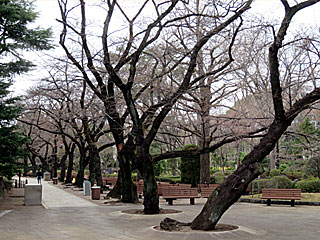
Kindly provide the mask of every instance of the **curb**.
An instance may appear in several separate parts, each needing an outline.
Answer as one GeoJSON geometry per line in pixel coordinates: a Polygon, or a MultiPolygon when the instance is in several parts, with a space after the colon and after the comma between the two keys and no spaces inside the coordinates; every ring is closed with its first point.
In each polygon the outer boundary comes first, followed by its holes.
{"type": "MultiPolygon", "coordinates": [[[[239,201],[240,202],[250,203],[267,204],[267,200],[261,199],[256,199],[240,198],[239,201]]],[[[316,206],[320,206],[320,202],[315,202],[299,201],[295,201],[295,205],[303,205],[316,206]]],[[[271,200],[271,204],[277,204],[286,205],[290,205],[290,201],[291,200],[287,201],[271,200]]]]}

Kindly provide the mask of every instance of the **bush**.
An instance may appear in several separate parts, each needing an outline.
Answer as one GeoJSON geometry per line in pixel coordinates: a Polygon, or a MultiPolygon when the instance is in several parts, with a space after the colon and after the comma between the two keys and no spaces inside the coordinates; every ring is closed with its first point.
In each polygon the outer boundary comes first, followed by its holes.
{"type": "Polygon", "coordinates": [[[287,189],[293,188],[293,184],[291,180],[286,176],[275,176],[271,178],[272,184],[276,187],[274,188],[287,189]]]}
{"type": "Polygon", "coordinates": [[[225,178],[225,173],[221,172],[218,172],[213,175],[213,176],[215,179],[215,183],[219,184],[223,182],[225,178]]]}
{"type": "Polygon", "coordinates": [[[295,171],[285,171],[281,174],[283,174],[289,178],[289,179],[293,180],[297,179],[301,180],[304,176],[304,173],[303,172],[295,171]]]}
{"type": "Polygon", "coordinates": [[[210,184],[216,184],[217,182],[216,181],[216,177],[212,175],[210,177],[210,184]]]}
{"type": "Polygon", "coordinates": [[[176,176],[174,177],[166,176],[162,176],[160,177],[156,177],[156,180],[162,182],[177,183],[181,183],[181,178],[176,176]]]}
{"type": "Polygon", "coordinates": [[[270,179],[266,179],[254,180],[252,183],[251,187],[252,187],[254,192],[257,192],[259,187],[260,192],[263,188],[271,188],[288,189],[293,188],[293,184],[290,179],[285,176],[274,176],[274,177],[270,179]]]}
{"type": "Polygon", "coordinates": [[[279,170],[280,168],[280,172],[284,172],[286,169],[287,167],[288,169],[288,164],[281,164],[279,170]]]}
{"type": "Polygon", "coordinates": [[[277,176],[281,175],[281,173],[279,169],[271,169],[269,174],[271,178],[275,176],[277,176]]]}
{"type": "Polygon", "coordinates": [[[309,178],[311,179],[302,180],[296,183],[296,188],[300,189],[305,193],[313,193],[320,192],[320,179],[318,178],[309,178]]]}
{"type": "Polygon", "coordinates": [[[320,178],[320,157],[318,154],[317,156],[310,158],[305,167],[305,172],[309,175],[319,178],[320,178]]]}

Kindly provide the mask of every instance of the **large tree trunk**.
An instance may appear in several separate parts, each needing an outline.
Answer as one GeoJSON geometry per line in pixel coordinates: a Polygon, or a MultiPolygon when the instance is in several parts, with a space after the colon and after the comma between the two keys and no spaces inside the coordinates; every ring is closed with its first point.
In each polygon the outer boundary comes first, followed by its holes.
{"type": "Polygon", "coordinates": [[[137,189],[135,184],[134,184],[132,180],[130,159],[131,159],[133,155],[134,154],[130,152],[126,146],[124,146],[120,148],[118,146],[118,159],[120,167],[120,169],[121,179],[118,178],[118,183],[120,179],[121,185],[121,192],[122,198],[121,196],[121,201],[127,203],[137,203],[138,201],[137,189]]]}
{"type": "Polygon", "coordinates": [[[121,184],[122,180],[121,179],[121,174],[119,170],[118,174],[118,178],[116,184],[113,188],[107,195],[108,197],[121,199],[121,188],[122,190],[121,184]]]}
{"type": "Polygon", "coordinates": [[[144,207],[144,213],[147,214],[158,214],[160,211],[159,204],[159,200],[157,188],[157,184],[155,178],[153,164],[152,159],[149,153],[149,149],[142,149],[144,148],[139,146],[138,148],[137,146],[137,152],[138,152],[137,156],[139,160],[139,170],[142,174],[144,181],[144,191],[143,189],[144,201],[143,203],[144,207]]]}
{"type": "Polygon", "coordinates": [[[228,208],[237,201],[246,190],[250,182],[260,175],[264,170],[260,163],[272,150],[278,140],[292,122],[290,121],[285,121],[281,123],[274,121],[265,137],[261,139],[260,143],[246,156],[239,168],[222,183],[210,196],[201,212],[193,221],[191,225],[191,229],[204,230],[213,230],[221,217],[228,208]]]}

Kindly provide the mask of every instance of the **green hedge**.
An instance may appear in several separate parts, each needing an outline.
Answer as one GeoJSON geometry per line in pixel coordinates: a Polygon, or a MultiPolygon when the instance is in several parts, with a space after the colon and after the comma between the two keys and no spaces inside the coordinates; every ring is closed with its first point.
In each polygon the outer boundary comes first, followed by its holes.
{"type": "Polygon", "coordinates": [[[178,176],[170,177],[172,176],[164,176],[160,177],[156,176],[156,181],[166,182],[173,183],[181,183],[181,178],[178,176]]]}
{"type": "Polygon", "coordinates": [[[320,192],[320,179],[316,178],[314,178],[310,179],[302,180],[296,183],[296,188],[298,188],[302,190],[302,192],[306,193],[313,193],[320,192]]]}
{"type": "Polygon", "coordinates": [[[265,179],[255,180],[253,181],[251,186],[255,192],[258,191],[258,187],[260,188],[260,192],[263,188],[272,188],[287,189],[294,188],[294,185],[288,177],[284,176],[275,176],[270,179],[265,179]]]}

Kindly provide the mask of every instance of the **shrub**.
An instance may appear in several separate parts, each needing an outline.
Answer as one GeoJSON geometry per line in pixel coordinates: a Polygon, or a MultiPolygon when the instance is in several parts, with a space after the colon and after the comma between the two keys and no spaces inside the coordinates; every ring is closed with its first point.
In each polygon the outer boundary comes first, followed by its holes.
{"type": "Polygon", "coordinates": [[[300,189],[303,191],[301,192],[313,193],[320,192],[320,179],[318,178],[308,178],[310,179],[302,180],[296,183],[296,188],[300,189]]]}
{"type": "Polygon", "coordinates": [[[159,181],[163,182],[176,183],[180,183],[181,181],[180,177],[174,176],[176,177],[164,176],[159,176],[161,177],[156,177],[156,180],[159,181]]]}
{"type": "Polygon", "coordinates": [[[280,169],[281,172],[284,172],[288,166],[288,164],[281,164],[279,169],[280,169]]]}
{"type": "Polygon", "coordinates": [[[292,182],[288,177],[284,176],[275,176],[271,178],[272,183],[275,187],[276,188],[284,189],[288,189],[293,187],[293,183],[292,182]]]}
{"type": "Polygon", "coordinates": [[[253,192],[257,192],[259,188],[260,191],[264,188],[275,188],[286,189],[293,188],[293,184],[290,180],[290,179],[285,176],[274,176],[273,178],[269,179],[264,179],[254,180],[251,185],[251,188],[253,188],[253,192]]]}
{"type": "Polygon", "coordinates": [[[298,179],[302,179],[304,177],[304,173],[303,172],[295,171],[289,171],[291,172],[287,171],[285,171],[281,174],[283,174],[289,178],[289,179],[293,180],[298,179]]]}
{"type": "Polygon", "coordinates": [[[216,181],[216,177],[212,175],[210,177],[210,184],[216,184],[217,182],[216,181]]]}
{"type": "Polygon", "coordinates": [[[269,174],[271,178],[275,176],[277,176],[281,175],[281,173],[279,169],[271,169],[269,174]]]}
{"type": "Polygon", "coordinates": [[[213,177],[215,178],[215,183],[218,183],[219,184],[223,182],[225,178],[225,173],[221,172],[216,172],[218,173],[215,173],[213,177]]]}
{"type": "Polygon", "coordinates": [[[318,154],[317,156],[310,158],[305,167],[305,170],[307,174],[315,177],[320,178],[320,157],[318,154]]]}

